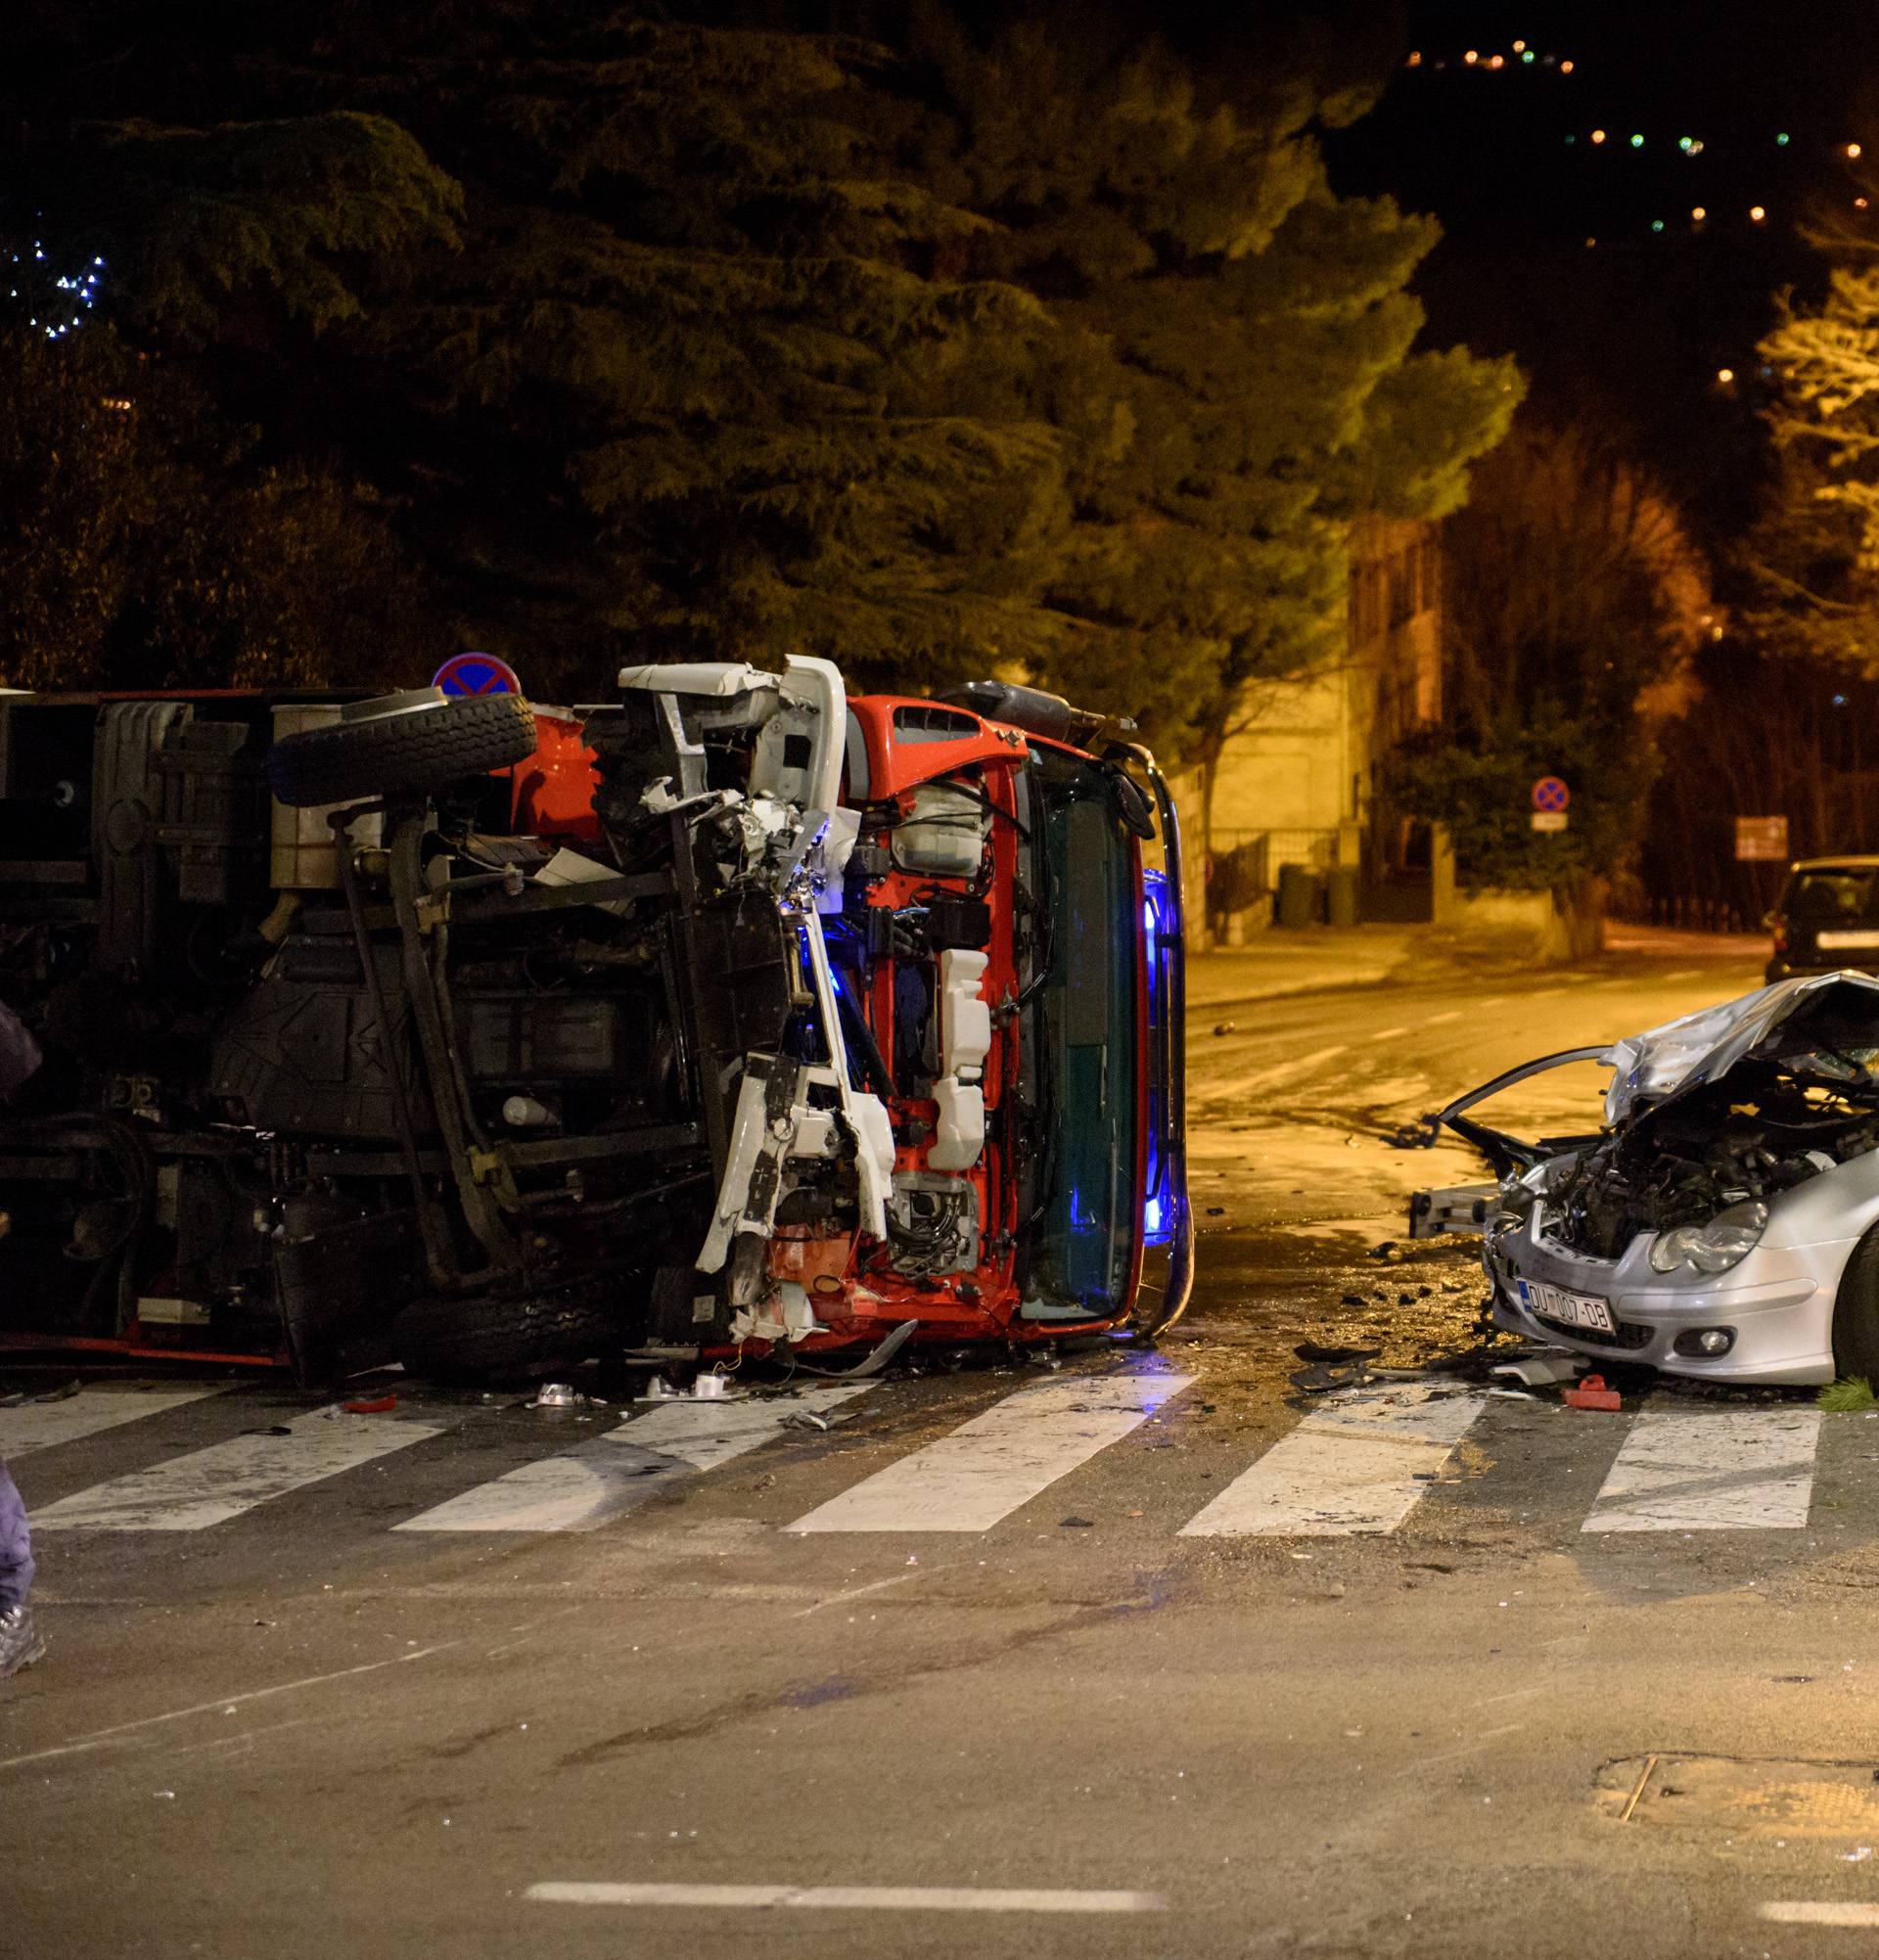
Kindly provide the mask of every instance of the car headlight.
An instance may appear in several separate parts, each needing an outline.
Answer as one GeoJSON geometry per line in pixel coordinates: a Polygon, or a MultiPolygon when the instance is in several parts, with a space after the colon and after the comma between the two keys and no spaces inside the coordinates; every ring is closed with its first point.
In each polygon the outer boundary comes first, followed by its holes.
{"type": "Polygon", "coordinates": [[[1657,1235],[1650,1248],[1649,1262],[1655,1272],[1667,1274],[1685,1264],[1704,1274],[1721,1274],[1737,1264],[1760,1243],[1769,1215],[1765,1205],[1752,1201],[1730,1206],[1704,1224],[1679,1226],[1657,1235]]]}

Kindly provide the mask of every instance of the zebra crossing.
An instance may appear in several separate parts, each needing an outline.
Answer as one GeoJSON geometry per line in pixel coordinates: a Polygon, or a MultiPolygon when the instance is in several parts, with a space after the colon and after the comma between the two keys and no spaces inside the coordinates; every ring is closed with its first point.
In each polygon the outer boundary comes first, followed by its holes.
{"type": "MultiPolygon", "coordinates": [[[[1452,1489],[1455,1453],[1476,1446],[1467,1481],[1490,1494],[1495,1475],[1514,1477],[1488,1412],[1511,1406],[1449,1384],[1404,1383],[1330,1396],[1277,1435],[1247,1437],[1236,1458],[1210,1452],[1203,1470],[1187,1444],[1169,1440],[1196,1377],[1157,1361],[1025,1384],[892,1455],[913,1394],[934,1414],[933,1384],[836,1383],[785,1394],[599,1410],[579,1432],[416,1392],[392,1413],[301,1408],[274,1422],[265,1393],[252,1387],[100,1384],[61,1400],[0,1406],[0,1456],[13,1462],[39,1532],[167,1533],[210,1531],[305,1492],[348,1493],[369,1470],[373,1527],[417,1538],[454,1534],[551,1534],[601,1530],[660,1497],[683,1496],[725,1466],[768,1451],[779,1495],[770,1523],[782,1544],[835,1534],[989,1533],[1048,1493],[1097,1489],[1084,1480],[1123,1477],[1130,1518],[1144,1517],[1151,1499],[1180,1539],[1268,1539],[1380,1536],[1411,1531],[1434,1494],[1452,1489]],[[425,1444],[438,1444],[408,1502],[400,1504],[399,1465],[426,1458],[425,1444]],[[107,1455],[126,1462],[74,1488],[59,1487],[107,1455]],[[855,1457],[851,1481],[827,1495],[831,1469],[855,1457]],[[43,1490],[35,1462],[65,1466],[66,1476],[43,1490]],[[460,1487],[438,1498],[439,1481],[461,1467],[460,1487]],[[527,1458],[488,1474],[491,1452],[527,1458]],[[805,1481],[800,1510],[787,1502],[795,1479],[805,1481]],[[201,1442],[189,1426],[234,1432],[201,1442]],[[822,1436],[830,1419],[856,1427],[822,1436]]],[[[1695,1410],[1647,1406],[1624,1417],[1587,1418],[1523,1404],[1524,1433],[1604,1458],[1581,1477],[1576,1527],[1583,1534],[1801,1531],[1813,1521],[1824,1437],[1863,1419],[1797,1405],[1695,1410]]]]}

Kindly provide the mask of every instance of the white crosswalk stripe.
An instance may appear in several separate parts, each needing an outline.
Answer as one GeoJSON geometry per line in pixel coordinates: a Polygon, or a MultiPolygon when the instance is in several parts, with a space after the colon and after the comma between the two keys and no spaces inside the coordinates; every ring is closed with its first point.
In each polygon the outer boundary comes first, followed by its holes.
{"type": "Polygon", "coordinates": [[[878,1384],[864,1383],[816,1388],[790,1399],[773,1398],[724,1403],[673,1403],[654,1407],[606,1436],[530,1463],[463,1492],[393,1527],[412,1532],[496,1531],[550,1532],[591,1530],[640,1504],[654,1493],[775,1439],[800,1413],[824,1413],[878,1384]]]}
{"type": "Polygon", "coordinates": [[[394,1417],[347,1415],[317,1410],[284,1425],[285,1433],[245,1435],[82,1490],[34,1513],[34,1531],[78,1528],[120,1531],[196,1530],[225,1522],[271,1500],[444,1433],[437,1428],[394,1417]]]}
{"type": "Polygon", "coordinates": [[[1193,1380],[1185,1374],[1143,1370],[1102,1377],[1070,1377],[1017,1391],[948,1435],[892,1464],[789,1525],[790,1532],[865,1531],[983,1531],[1136,1428],[1193,1380]]]}
{"type": "MultiPolygon", "coordinates": [[[[367,1490],[369,1528],[415,1534],[590,1532],[794,1433],[802,1447],[775,1455],[780,1480],[802,1480],[805,1494],[792,1506],[784,1486],[761,1507],[787,1533],[987,1532],[1062,1480],[1074,1481],[1195,1379],[1150,1363],[1108,1374],[1064,1375],[1019,1390],[864,1476],[852,1456],[819,1450],[802,1418],[900,1395],[901,1385],[833,1383],[787,1394],[642,1405],[601,1436],[520,1411],[407,1394],[397,1415],[357,1416],[320,1410],[187,1451],[177,1449],[199,1401],[210,1412],[196,1430],[222,1436],[245,1419],[267,1424],[279,1401],[223,1385],[98,1385],[65,1400],[0,1409],[0,1455],[22,1458],[37,1529],[197,1532],[451,1432],[456,1445],[333,1494],[336,1509],[367,1490]],[[47,1503],[34,1478],[68,1491],[53,1446],[91,1437],[115,1475],[47,1503]],[[383,1521],[406,1475],[415,1480],[411,1501],[383,1521]]],[[[1485,1425],[1475,1489],[1490,1503],[1499,1479],[1521,1510],[1549,1510],[1563,1527],[1591,1534],[1800,1528],[1808,1524],[1822,1438],[1836,1428],[1811,1406],[1690,1409],[1686,1401],[1622,1419],[1508,1414],[1485,1425]]],[[[1204,1461],[1232,1478],[1177,1530],[1185,1538],[1394,1534],[1441,1488],[1440,1472],[1492,1404],[1482,1391],[1427,1381],[1375,1387],[1327,1398],[1253,1462],[1210,1449],[1204,1461]]],[[[1186,1492],[1200,1464],[1181,1453],[1142,1458],[1139,1468],[1186,1492]]],[[[1113,1516],[1111,1484],[1067,1496],[1065,1509],[1113,1516]]],[[[936,1420],[949,1419],[945,1391],[925,1385],[905,1391],[936,1420]]],[[[890,1440],[877,1435],[863,1463],[879,1465],[890,1440]]]]}
{"type": "Polygon", "coordinates": [[[1822,1418],[1819,1410],[1787,1408],[1737,1412],[1668,1413],[1645,1410],[1631,1427],[1581,1528],[1585,1532],[1689,1531],[1701,1529],[1798,1528],[1807,1525],[1822,1418]]]}
{"type": "Polygon", "coordinates": [[[155,1386],[112,1383],[88,1386],[77,1394],[56,1400],[27,1402],[0,1409],[0,1460],[17,1459],[28,1453],[77,1439],[128,1423],[225,1393],[232,1385],[155,1386]]]}
{"type": "Polygon", "coordinates": [[[1353,1395],[1312,1413],[1181,1527],[1183,1536],[1337,1536],[1394,1531],[1427,1489],[1426,1479],[1438,1472],[1487,1404],[1485,1399],[1417,1384],[1353,1395]]]}

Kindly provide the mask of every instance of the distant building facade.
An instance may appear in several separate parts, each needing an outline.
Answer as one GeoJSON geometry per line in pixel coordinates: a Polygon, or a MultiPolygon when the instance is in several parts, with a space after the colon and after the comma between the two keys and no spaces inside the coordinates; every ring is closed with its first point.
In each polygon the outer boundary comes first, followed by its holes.
{"type": "MultiPolygon", "coordinates": [[[[1440,539],[1434,524],[1368,518],[1352,526],[1343,658],[1313,678],[1266,686],[1247,704],[1252,725],[1229,739],[1215,775],[1211,831],[1213,869],[1207,902],[1218,933],[1229,915],[1249,911],[1248,896],[1273,888],[1284,863],[1302,863],[1321,873],[1340,865],[1360,871],[1363,908],[1370,917],[1412,919],[1429,917],[1432,849],[1428,828],[1391,809],[1380,786],[1381,760],[1404,737],[1439,720],[1442,710],[1440,539]]],[[[1186,784],[1192,846],[1201,849],[1197,780],[1186,784]]]]}

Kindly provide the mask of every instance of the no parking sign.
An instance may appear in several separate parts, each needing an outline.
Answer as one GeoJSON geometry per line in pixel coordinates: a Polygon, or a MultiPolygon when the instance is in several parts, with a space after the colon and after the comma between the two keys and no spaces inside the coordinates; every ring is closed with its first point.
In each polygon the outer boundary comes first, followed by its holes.
{"type": "Polygon", "coordinates": [[[447,696],[457,698],[481,695],[505,694],[522,695],[521,681],[515,670],[499,658],[484,653],[470,651],[451,657],[436,671],[431,682],[447,696]]]}
{"type": "Polygon", "coordinates": [[[1536,832],[1559,832],[1567,829],[1571,793],[1568,784],[1557,775],[1547,775],[1536,780],[1532,789],[1533,813],[1530,826],[1536,832]]]}

